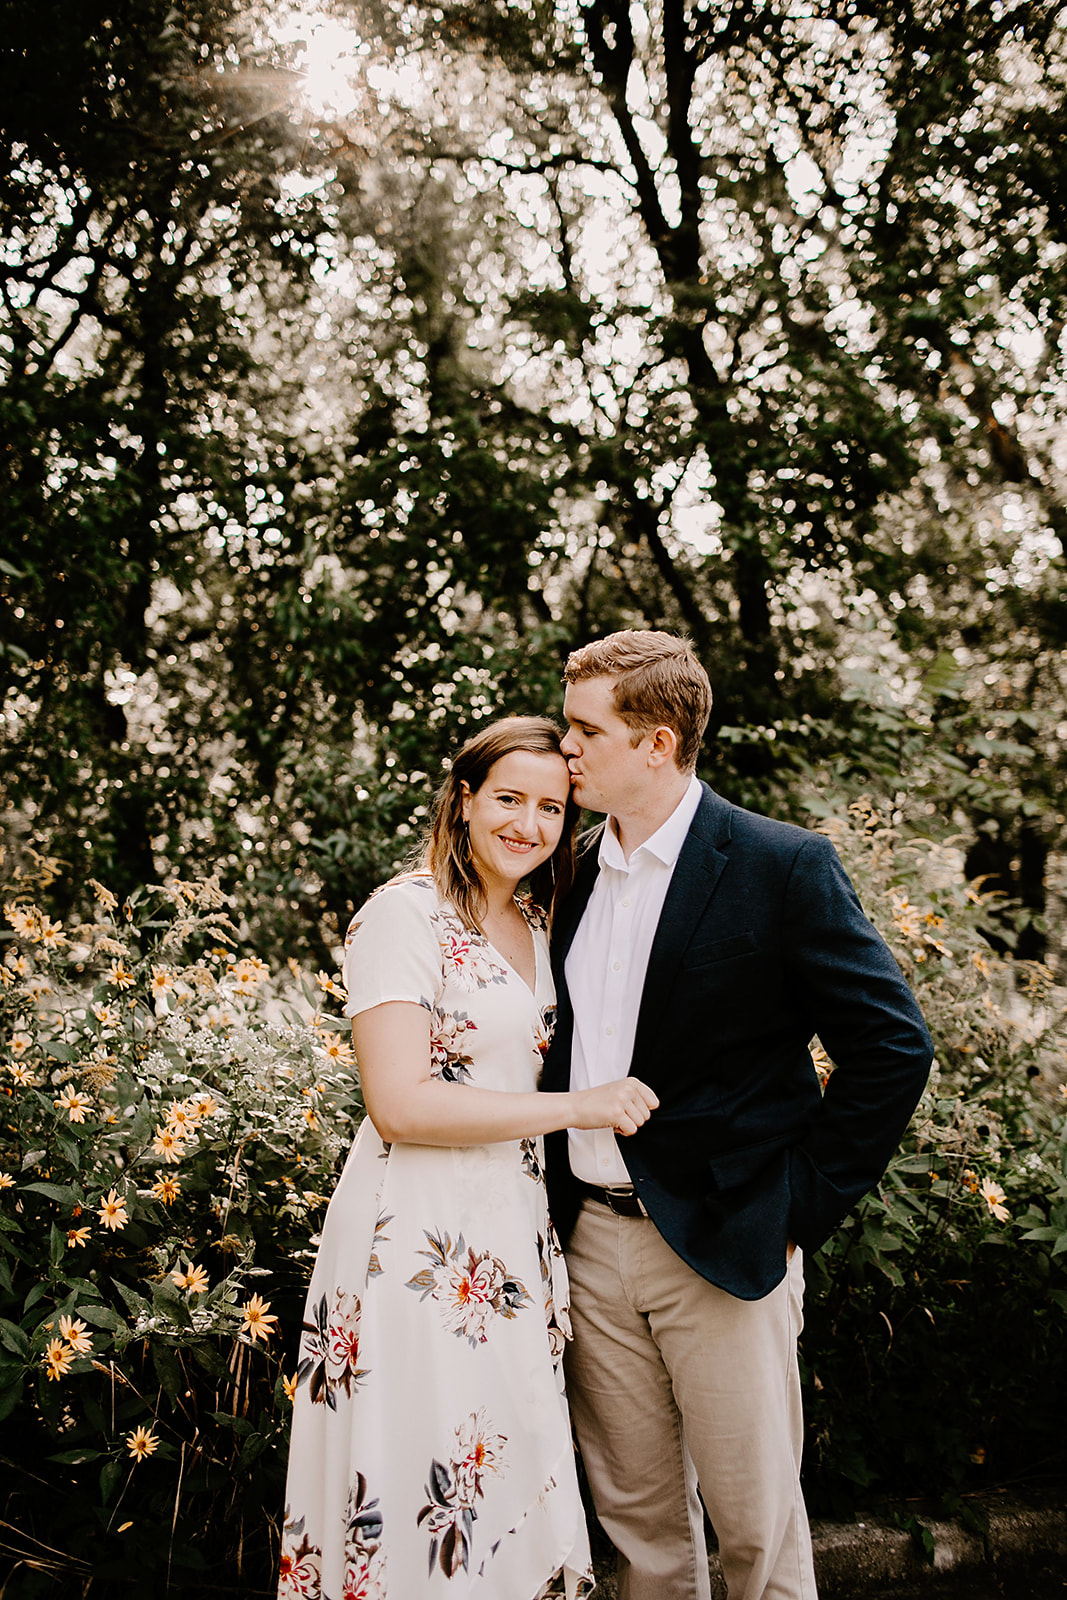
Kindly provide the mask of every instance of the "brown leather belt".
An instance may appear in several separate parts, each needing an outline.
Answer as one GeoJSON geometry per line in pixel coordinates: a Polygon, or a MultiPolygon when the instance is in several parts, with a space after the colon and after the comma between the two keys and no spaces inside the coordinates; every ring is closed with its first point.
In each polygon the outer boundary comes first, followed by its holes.
{"type": "Polygon", "coordinates": [[[594,1185],[577,1179],[579,1188],[584,1196],[606,1206],[619,1216],[638,1218],[647,1216],[647,1212],[644,1208],[633,1186],[607,1188],[594,1185]]]}

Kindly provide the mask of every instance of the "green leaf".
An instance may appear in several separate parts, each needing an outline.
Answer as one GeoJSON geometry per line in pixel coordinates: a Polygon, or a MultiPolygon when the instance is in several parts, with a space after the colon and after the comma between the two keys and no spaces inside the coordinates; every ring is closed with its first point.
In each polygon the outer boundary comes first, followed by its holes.
{"type": "Polygon", "coordinates": [[[171,1401],[176,1403],[180,1395],[187,1386],[185,1378],[172,1347],[163,1340],[152,1340],[151,1350],[154,1366],[160,1382],[171,1401]]]}
{"type": "Polygon", "coordinates": [[[82,1202],[84,1198],[83,1191],[79,1188],[40,1181],[29,1183],[21,1186],[21,1192],[28,1193],[37,1193],[65,1205],[74,1205],[82,1202]]]}
{"type": "Polygon", "coordinates": [[[116,1331],[125,1330],[128,1326],[115,1310],[101,1303],[81,1301],[77,1308],[78,1315],[90,1325],[116,1331]]]}
{"type": "Polygon", "coordinates": [[[117,1484],[126,1470],[126,1463],[121,1460],[108,1460],[100,1471],[100,1488],[102,1503],[106,1506],[117,1484]]]}
{"type": "Polygon", "coordinates": [[[54,1463],[76,1465],[100,1459],[104,1452],[97,1450],[85,1448],[67,1450],[45,1458],[54,1463]]]}
{"type": "Polygon", "coordinates": [[[39,1282],[32,1286],[27,1295],[23,1307],[23,1312],[27,1311],[39,1302],[45,1295],[47,1291],[47,1286],[39,1282]]]}
{"type": "Polygon", "coordinates": [[[0,1421],[6,1419],[21,1401],[25,1380],[25,1373],[18,1375],[14,1382],[0,1388],[0,1421]]]}
{"type": "Polygon", "coordinates": [[[31,1345],[29,1337],[25,1331],[18,1325],[5,1319],[0,1318],[0,1345],[29,1361],[31,1353],[31,1345]]]}
{"type": "Polygon", "coordinates": [[[66,1233],[53,1222],[50,1232],[50,1260],[53,1267],[58,1266],[67,1249],[66,1233]]]}

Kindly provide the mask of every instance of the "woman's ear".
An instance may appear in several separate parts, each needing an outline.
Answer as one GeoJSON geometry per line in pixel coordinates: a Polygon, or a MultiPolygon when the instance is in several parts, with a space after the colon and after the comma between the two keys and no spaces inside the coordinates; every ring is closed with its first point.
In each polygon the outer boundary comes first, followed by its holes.
{"type": "Polygon", "coordinates": [[[461,790],[462,794],[461,811],[462,820],[466,823],[469,819],[469,814],[471,799],[471,792],[470,787],[466,780],[461,780],[461,790]]]}

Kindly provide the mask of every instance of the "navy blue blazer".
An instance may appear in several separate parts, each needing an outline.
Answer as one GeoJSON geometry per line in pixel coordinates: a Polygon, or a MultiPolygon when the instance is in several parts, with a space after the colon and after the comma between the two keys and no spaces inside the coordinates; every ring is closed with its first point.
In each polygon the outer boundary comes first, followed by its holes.
{"type": "MultiPolygon", "coordinates": [[[[652,1220],[676,1253],[704,1277],[741,1299],[761,1299],[784,1277],[788,1239],[814,1252],[883,1173],[925,1086],[934,1049],[923,1018],[892,954],[865,914],[833,847],[824,836],[734,807],[706,786],[675,868],[650,954],[630,1071],[655,1089],[661,1104],[635,1136],[618,1140],[626,1166],[652,1220]],[[823,1095],[808,1048],[816,1034],[836,1066],[823,1095]]],[[[597,875],[601,825],[587,835],[574,889],[557,916],[552,948],[559,1013],[542,1080],[545,1091],[568,1088],[574,1018],[563,965],[597,875]]],[[[545,1139],[550,1204],[557,1229],[566,1243],[581,1203],[581,1192],[570,1170],[565,1131],[545,1139]]]]}

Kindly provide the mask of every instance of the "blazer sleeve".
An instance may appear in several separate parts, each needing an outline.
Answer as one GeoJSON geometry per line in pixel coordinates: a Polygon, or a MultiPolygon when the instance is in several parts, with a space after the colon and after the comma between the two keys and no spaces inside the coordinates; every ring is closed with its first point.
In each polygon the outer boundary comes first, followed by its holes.
{"type": "Polygon", "coordinates": [[[791,1206],[790,1222],[793,1239],[806,1251],[817,1250],[857,1201],[877,1183],[899,1142],[926,1083],[933,1054],[933,1044],[917,1004],[890,950],[863,912],[854,888],[829,840],[813,832],[797,852],[787,885],[784,917],[786,970],[796,1003],[835,1064],[820,1105],[790,1157],[791,1206]]]}

